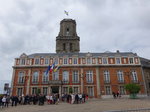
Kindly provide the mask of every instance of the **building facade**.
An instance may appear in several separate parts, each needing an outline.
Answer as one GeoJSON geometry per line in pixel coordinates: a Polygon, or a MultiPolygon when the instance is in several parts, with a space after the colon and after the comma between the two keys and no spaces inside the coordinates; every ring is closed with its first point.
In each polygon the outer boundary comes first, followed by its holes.
{"type": "Polygon", "coordinates": [[[80,52],[80,39],[76,32],[76,24],[75,20],[69,19],[65,19],[60,22],[60,31],[56,39],[56,53],[36,53],[29,55],[27,55],[24,53],[19,57],[15,59],[15,63],[13,67],[12,88],[12,95],[21,95],[34,94],[38,92],[43,94],[58,93],[60,94],[65,93],[69,93],[70,89],[75,93],[86,93],[91,97],[100,98],[100,97],[112,95],[112,92],[116,92],[119,91],[121,95],[126,95],[129,93],[124,90],[124,85],[130,83],[135,83],[140,85],[141,89],[140,94],[145,94],[146,89],[144,83],[144,79],[139,56],[137,54],[130,52],[118,52],[120,51],[115,52],[95,53],[89,53],[91,52],[83,53],[80,52]],[[48,65],[52,65],[54,62],[56,66],[57,65],[61,65],[59,70],[55,72],[49,72],[46,76],[45,72],[47,69],[48,65]]]}

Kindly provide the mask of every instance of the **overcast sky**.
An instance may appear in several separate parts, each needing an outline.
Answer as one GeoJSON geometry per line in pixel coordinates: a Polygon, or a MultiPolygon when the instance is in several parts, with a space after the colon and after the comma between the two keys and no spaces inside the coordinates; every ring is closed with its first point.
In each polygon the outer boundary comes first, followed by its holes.
{"type": "Polygon", "coordinates": [[[129,52],[131,51],[138,54],[139,56],[150,59],[150,0],[0,0],[0,80],[11,80],[12,72],[12,67],[14,63],[14,58],[19,57],[22,53],[26,53],[28,55],[34,53],[55,53],[56,37],[59,32],[60,21],[65,18],[71,18],[76,20],[77,24],[77,32],[80,39],[80,52],[100,52],[111,51],[113,52],[117,50],[129,52]],[[64,10],[69,11],[69,16],[64,15],[64,10]]]}

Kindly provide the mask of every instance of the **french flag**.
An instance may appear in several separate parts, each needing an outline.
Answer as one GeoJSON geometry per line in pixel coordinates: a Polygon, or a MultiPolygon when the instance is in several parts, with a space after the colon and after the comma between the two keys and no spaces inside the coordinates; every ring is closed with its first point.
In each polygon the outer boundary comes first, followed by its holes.
{"type": "Polygon", "coordinates": [[[50,72],[52,72],[55,66],[55,62],[54,62],[51,67],[50,70],[50,72]]]}

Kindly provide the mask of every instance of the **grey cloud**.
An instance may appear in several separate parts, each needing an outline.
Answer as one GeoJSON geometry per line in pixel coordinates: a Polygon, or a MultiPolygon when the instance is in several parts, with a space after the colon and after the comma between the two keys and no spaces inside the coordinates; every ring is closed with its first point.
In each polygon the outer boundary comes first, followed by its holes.
{"type": "Polygon", "coordinates": [[[65,10],[69,11],[69,17],[75,19],[77,23],[77,32],[80,37],[81,48],[81,52],[96,52],[115,51],[118,49],[122,51],[132,51],[137,53],[137,54],[146,58],[150,58],[149,54],[150,50],[149,40],[150,41],[149,35],[150,25],[150,18],[149,14],[150,10],[150,1],[148,0],[99,0],[61,0],[63,1],[55,0],[15,0],[12,2],[9,0],[4,2],[0,1],[0,9],[4,9],[0,13],[0,53],[1,55],[0,62],[1,60],[0,67],[5,69],[0,70],[0,74],[4,76],[4,79],[10,79],[12,72],[12,67],[14,62],[14,58],[20,56],[20,54],[24,52],[28,54],[39,52],[55,52],[55,39],[59,32],[59,22],[64,18],[68,18],[65,16],[63,11],[65,10]],[[9,6],[7,7],[1,7],[3,6],[9,6]]]}

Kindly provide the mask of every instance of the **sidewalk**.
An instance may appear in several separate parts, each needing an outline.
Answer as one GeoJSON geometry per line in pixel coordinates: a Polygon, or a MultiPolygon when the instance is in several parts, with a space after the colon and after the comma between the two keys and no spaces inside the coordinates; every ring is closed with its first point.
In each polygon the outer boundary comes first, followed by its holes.
{"type": "MultiPolygon", "coordinates": [[[[32,105],[20,105],[16,107],[11,107],[3,109],[0,110],[2,112],[55,112],[53,111],[58,112],[105,112],[115,110],[122,110],[139,109],[150,108],[150,101],[149,97],[148,99],[142,98],[144,99],[91,99],[85,103],[83,104],[76,104],[60,103],[57,105],[47,105],[46,102],[44,106],[32,105]]],[[[125,112],[124,110],[123,112],[125,112]]],[[[139,110],[138,112],[140,112],[139,110]]],[[[141,112],[143,112],[142,110],[141,112]]],[[[147,110],[146,112],[148,112],[147,110]]]]}

